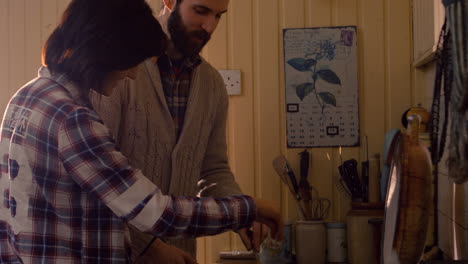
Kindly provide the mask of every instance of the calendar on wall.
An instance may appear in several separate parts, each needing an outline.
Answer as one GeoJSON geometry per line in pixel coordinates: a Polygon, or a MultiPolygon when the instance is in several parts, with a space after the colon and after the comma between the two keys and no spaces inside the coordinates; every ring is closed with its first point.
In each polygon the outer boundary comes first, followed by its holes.
{"type": "Polygon", "coordinates": [[[339,27],[305,28],[284,29],[284,57],[286,113],[287,139],[288,147],[318,147],[355,146],[359,144],[359,126],[357,42],[356,26],[339,27]]]}

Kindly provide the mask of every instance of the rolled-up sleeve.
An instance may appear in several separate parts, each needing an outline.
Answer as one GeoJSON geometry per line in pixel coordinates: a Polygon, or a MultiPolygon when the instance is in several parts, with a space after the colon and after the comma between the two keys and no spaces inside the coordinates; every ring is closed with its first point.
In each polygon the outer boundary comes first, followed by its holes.
{"type": "Polygon", "coordinates": [[[66,171],[83,190],[93,194],[105,204],[119,217],[129,222],[142,231],[151,233],[157,236],[193,236],[213,235],[229,230],[236,230],[251,225],[255,217],[256,208],[252,198],[245,196],[233,196],[221,199],[209,198],[173,197],[162,194],[159,188],[152,183],[139,170],[131,168],[128,161],[115,147],[115,143],[108,130],[97,117],[84,107],[71,112],[62,124],[59,134],[59,150],[61,160],[66,171]]]}

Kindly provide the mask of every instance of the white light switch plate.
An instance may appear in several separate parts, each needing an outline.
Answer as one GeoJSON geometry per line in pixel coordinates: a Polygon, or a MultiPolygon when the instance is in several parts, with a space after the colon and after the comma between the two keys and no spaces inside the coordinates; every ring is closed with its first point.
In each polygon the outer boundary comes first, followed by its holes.
{"type": "Polygon", "coordinates": [[[228,95],[240,95],[241,93],[241,74],[240,70],[219,70],[219,72],[223,79],[228,93],[228,95]]]}

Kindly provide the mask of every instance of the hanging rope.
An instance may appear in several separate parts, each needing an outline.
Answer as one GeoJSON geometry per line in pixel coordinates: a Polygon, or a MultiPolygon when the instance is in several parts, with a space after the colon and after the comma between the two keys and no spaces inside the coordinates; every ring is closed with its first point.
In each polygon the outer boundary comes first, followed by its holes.
{"type": "Polygon", "coordinates": [[[468,86],[468,0],[443,0],[446,11],[447,26],[451,33],[451,38],[450,42],[452,53],[452,58],[453,68],[451,69],[453,76],[453,82],[450,95],[450,141],[448,147],[449,150],[448,157],[449,177],[453,179],[456,183],[462,183],[468,181],[468,86]]]}
{"type": "Polygon", "coordinates": [[[431,117],[429,125],[430,129],[431,153],[432,164],[438,164],[443,156],[446,142],[449,114],[450,96],[450,92],[452,85],[452,74],[453,74],[451,61],[452,61],[450,46],[450,33],[447,27],[447,22],[445,21],[440,34],[435,58],[436,62],[436,71],[432,105],[431,110],[431,117]],[[440,115],[441,109],[443,112],[443,127],[440,126],[440,115]],[[440,108],[442,94],[444,94],[444,110],[440,108]]]}

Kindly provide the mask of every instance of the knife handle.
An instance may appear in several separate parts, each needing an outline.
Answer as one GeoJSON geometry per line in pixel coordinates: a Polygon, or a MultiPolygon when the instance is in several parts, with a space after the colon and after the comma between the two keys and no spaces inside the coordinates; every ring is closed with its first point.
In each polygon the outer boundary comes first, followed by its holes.
{"type": "Polygon", "coordinates": [[[289,165],[288,163],[286,166],[287,174],[291,183],[292,186],[297,196],[298,193],[299,195],[299,187],[296,178],[295,174],[289,165]]]}
{"type": "Polygon", "coordinates": [[[362,171],[361,175],[362,181],[362,185],[363,201],[365,202],[369,202],[369,160],[362,162],[361,167],[362,171]]]}
{"type": "Polygon", "coordinates": [[[308,172],[309,168],[309,164],[310,156],[308,151],[306,150],[304,150],[304,151],[300,153],[300,174],[301,178],[307,179],[308,172]]]}

